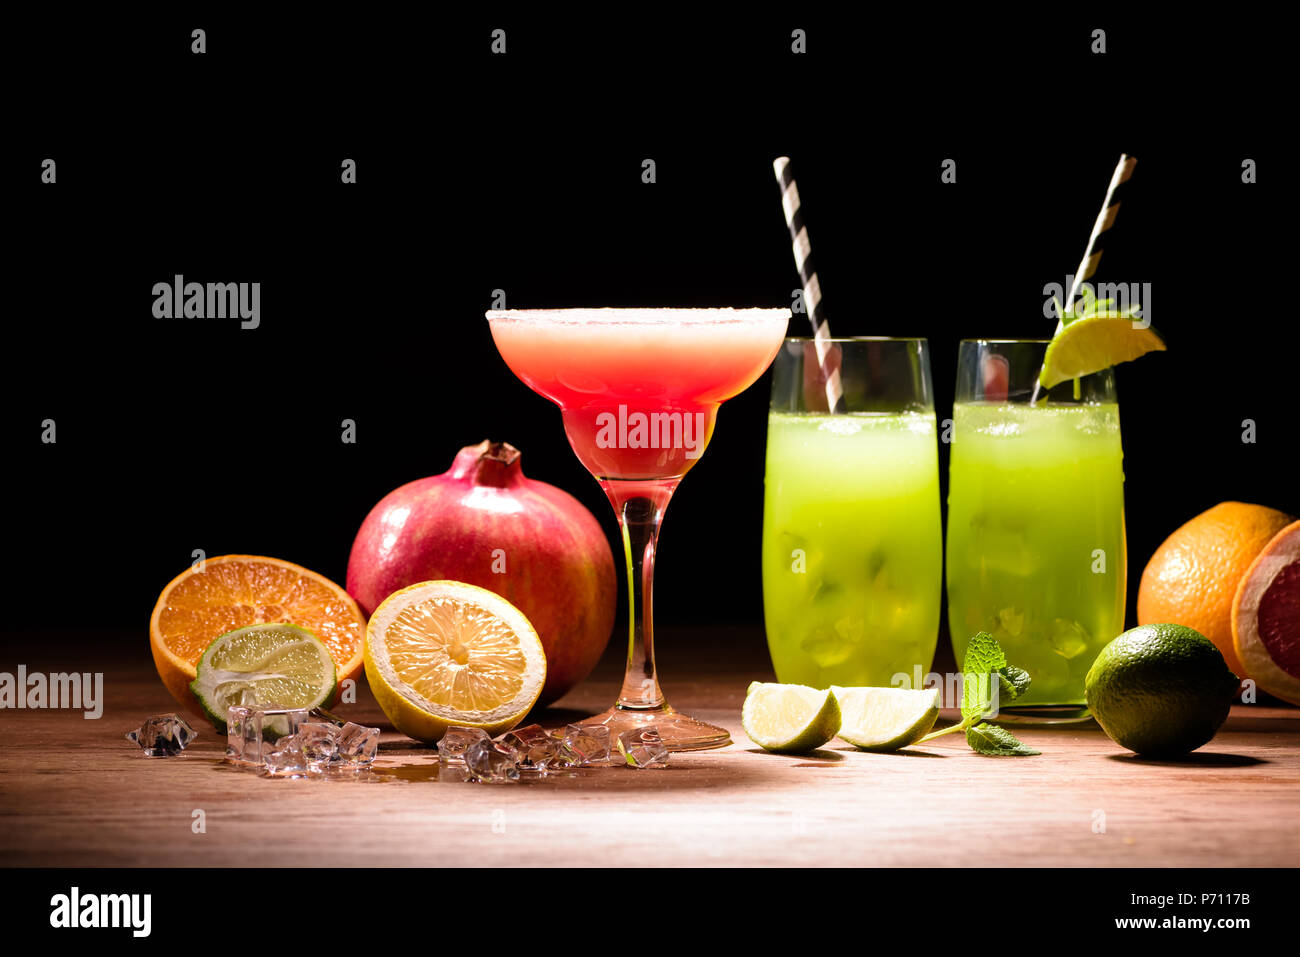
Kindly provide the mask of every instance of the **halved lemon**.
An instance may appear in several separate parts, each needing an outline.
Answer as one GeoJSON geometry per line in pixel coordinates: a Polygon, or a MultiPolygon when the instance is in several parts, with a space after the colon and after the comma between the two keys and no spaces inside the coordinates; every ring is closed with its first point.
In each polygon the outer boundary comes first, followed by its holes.
{"type": "Polygon", "coordinates": [[[204,713],[190,689],[200,658],[218,636],[256,624],[289,623],[307,629],[323,644],[333,658],[339,682],[360,675],[366,623],[360,609],[343,588],[323,576],[290,562],[264,556],[228,555],[209,558],[174,578],[161,592],[154,607],[150,624],[151,651],[159,674],[174,699],[199,715],[204,713]]]}
{"type": "Polygon", "coordinates": [[[489,590],[461,582],[445,580],[417,583],[392,594],[373,611],[367,630],[365,671],[376,700],[397,729],[417,740],[436,743],[450,726],[478,727],[494,736],[513,728],[536,703],[546,679],[546,657],[540,638],[522,611],[489,590]]]}

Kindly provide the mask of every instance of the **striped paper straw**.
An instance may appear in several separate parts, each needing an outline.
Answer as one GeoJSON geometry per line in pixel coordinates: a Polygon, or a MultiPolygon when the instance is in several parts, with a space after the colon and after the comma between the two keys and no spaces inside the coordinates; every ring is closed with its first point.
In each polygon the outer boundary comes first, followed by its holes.
{"type": "Polygon", "coordinates": [[[812,263],[811,250],[807,229],[802,216],[799,195],[788,157],[778,157],[773,164],[774,172],[782,190],[782,203],[786,221],[790,232],[794,257],[801,281],[806,312],[812,325],[816,354],[826,380],[826,393],[829,411],[834,412],[842,401],[842,388],[839,370],[835,369],[825,376],[831,335],[822,304],[820,285],[812,263]]]}
{"type": "MultiPolygon", "coordinates": [[[[1096,219],[1081,261],[1076,269],[1070,290],[1062,305],[1055,332],[1059,333],[1064,327],[1064,313],[1070,310],[1081,289],[1082,284],[1095,273],[1102,255],[1102,250],[1098,245],[1100,236],[1114,225],[1121,202],[1115,198],[1118,187],[1130,178],[1137,161],[1126,154],[1122,154],[1113,173],[1100,211],[1096,219]]],[[[1031,405],[1037,402],[1041,389],[1041,383],[1036,379],[1034,388],[1030,398],[1031,405]]],[[[1075,383],[1076,395],[1079,387],[1076,379],[1075,383]]]]}
{"type": "MultiPolygon", "coordinates": [[[[1076,270],[1070,291],[1062,306],[1063,312],[1069,310],[1079,294],[1083,282],[1092,277],[1096,271],[1102,255],[1102,250],[1098,245],[1101,235],[1114,225],[1121,202],[1115,198],[1117,188],[1129,179],[1137,162],[1136,158],[1122,154],[1111,178],[1102,207],[1096,219],[1083,256],[1076,270]]],[[[1057,332],[1063,328],[1063,315],[1058,317],[1057,332]]]]}

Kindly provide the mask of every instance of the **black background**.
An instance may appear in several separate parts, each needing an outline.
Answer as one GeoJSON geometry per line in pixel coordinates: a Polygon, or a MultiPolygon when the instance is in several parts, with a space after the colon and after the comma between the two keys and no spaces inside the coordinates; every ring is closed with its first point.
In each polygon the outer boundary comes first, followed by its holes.
{"type": "MultiPolygon", "coordinates": [[[[1119,370],[1125,457],[1131,611],[1145,558],[1178,524],[1221,500],[1238,499],[1300,512],[1293,460],[1297,325],[1291,279],[1294,164],[1280,143],[1295,106],[1282,92],[1281,28],[1264,20],[1137,25],[1100,10],[1072,19],[957,18],[920,11],[911,23],[654,7],[618,14],[570,8],[552,15],[301,15],[292,22],[170,14],[132,22],[117,16],[10,25],[10,104],[4,172],[9,243],[2,396],[7,502],[5,631],[144,629],[157,592],[201,550],[278,555],[342,581],[352,537],[369,508],[395,485],[446,469],[458,448],[491,436],[519,446],[527,473],[577,494],[614,536],[613,512],[565,443],[558,410],[517,381],[497,355],[482,315],[498,287],[511,307],[637,305],[787,306],[797,281],[770,161],[793,156],[833,332],[929,337],[939,419],[949,416],[959,338],[1049,336],[1042,287],[1073,272],[1120,152],[1140,158],[1096,280],[1152,283],[1151,317],[1170,348],[1119,370]],[[236,320],[154,320],[151,287],[180,273],[187,281],[262,282],[262,327],[243,331],[236,320]],[[492,28],[507,29],[507,55],[489,53],[492,28]],[[808,30],[808,54],[790,53],[792,28],[808,30]],[[57,185],[39,183],[43,158],[58,160],[57,185]],[[193,27],[207,29],[207,54],[189,53],[193,27]],[[358,184],[340,184],[343,158],[356,159],[358,184]],[[1106,54],[1089,52],[1093,28],[1107,29],[1106,54]],[[1240,182],[1244,158],[1258,162],[1258,184],[1240,182]],[[57,444],[41,444],[43,419],[57,420],[57,444]],[[357,444],[340,442],[342,419],[356,420],[357,444]],[[944,159],[957,160],[957,183],[939,181],[944,159]],[[1257,444],[1240,441],[1244,418],[1256,420],[1257,444]],[[643,159],[656,161],[657,183],[641,182],[643,159]]],[[[760,543],[767,377],[722,409],[714,441],[669,508],[657,562],[657,622],[761,624],[760,543]]]]}

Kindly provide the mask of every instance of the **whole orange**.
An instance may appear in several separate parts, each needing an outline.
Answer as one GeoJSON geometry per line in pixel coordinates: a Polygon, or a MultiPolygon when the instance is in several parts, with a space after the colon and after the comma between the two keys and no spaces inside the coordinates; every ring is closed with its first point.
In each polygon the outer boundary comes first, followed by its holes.
{"type": "Polygon", "coordinates": [[[1138,625],[1170,623],[1191,627],[1211,640],[1221,652],[1229,668],[1240,677],[1245,674],[1233,644],[1231,617],[1237,585],[1249,567],[1273,536],[1296,519],[1269,507],[1238,502],[1223,502],[1195,517],[1171,534],[1153,554],[1142,574],[1137,601],[1138,625]]]}

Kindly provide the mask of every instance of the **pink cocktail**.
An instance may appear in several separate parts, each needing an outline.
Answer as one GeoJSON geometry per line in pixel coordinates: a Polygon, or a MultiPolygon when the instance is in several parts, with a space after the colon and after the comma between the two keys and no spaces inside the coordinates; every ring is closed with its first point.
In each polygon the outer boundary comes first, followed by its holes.
{"type": "Polygon", "coordinates": [[[609,725],[613,736],[634,727],[654,725],[673,751],[715,747],[730,743],[727,731],[675,712],[666,702],[658,684],[653,655],[652,586],[655,545],[663,512],[676,486],[700,457],[711,438],[719,404],[750,386],[767,369],[781,345],[791,313],[785,309],[574,309],[492,311],[487,314],[494,340],[507,365],[526,385],[560,406],[567,436],[578,458],[603,487],[619,518],[628,562],[631,616],[628,667],[618,703],[593,721],[609,725]]]}

